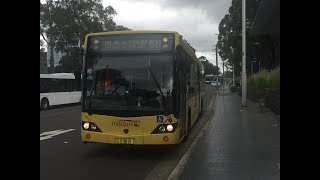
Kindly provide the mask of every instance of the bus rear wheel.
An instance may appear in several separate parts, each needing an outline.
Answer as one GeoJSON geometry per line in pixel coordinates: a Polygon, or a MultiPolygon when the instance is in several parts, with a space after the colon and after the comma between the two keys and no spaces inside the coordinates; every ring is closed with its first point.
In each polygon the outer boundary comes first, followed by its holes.
{"type": "Polygon", "coordinates": [[[49,108],[49,102],[47,98],[43,98],[41,101],[41,109],[45,109],[44,110],[49,108]]]}

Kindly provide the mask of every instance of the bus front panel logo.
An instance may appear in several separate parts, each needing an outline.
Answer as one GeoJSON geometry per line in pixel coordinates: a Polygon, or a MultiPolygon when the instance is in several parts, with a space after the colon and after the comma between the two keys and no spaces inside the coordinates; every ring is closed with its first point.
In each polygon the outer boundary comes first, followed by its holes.
{"type": "Polygon", "coordinates": [[[125,127],[139,127],[140,125],[140,121],[126,120],[121,120],[117,121],[112,121],[112,126],[125,127]]]}

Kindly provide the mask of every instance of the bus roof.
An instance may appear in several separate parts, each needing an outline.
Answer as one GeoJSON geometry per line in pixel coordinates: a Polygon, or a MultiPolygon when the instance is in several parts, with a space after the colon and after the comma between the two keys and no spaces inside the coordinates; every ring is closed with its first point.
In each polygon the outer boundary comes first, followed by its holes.
{"type": "Polygon", "coordinates": [[[75,75],[72,73],[54,73],[50,74],[40,74],[40,78],[45,78],[60,79],[75,79],[75,75]]]}
{"type": "Polygon", "coordinates": [[[171,31],[155,30],[128,30],[124,31],[117,31],[101,32],[87,34],[87,36],[92,36],[103,35],[120,34],[132,34],[149,33],[170,33],[179,34],[175,31],[171,31]]]}

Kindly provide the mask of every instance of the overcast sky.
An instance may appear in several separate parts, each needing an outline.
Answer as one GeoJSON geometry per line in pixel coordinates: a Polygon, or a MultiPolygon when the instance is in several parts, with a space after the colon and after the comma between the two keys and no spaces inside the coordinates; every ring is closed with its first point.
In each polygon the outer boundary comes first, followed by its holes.
{"type": "MultiPolygon", "coordinates": [[[[228,11],[231,4],[231,0],[103,0],[104,7],[110,5],[117,11],[117,15],[115,16],[114,20],[118,25],[122,25],[135,30],[170,30],[179,32],[196,50],[197,57],[206,56],[209,60],[209,61],[215,65],[215,56],[212,50],[217,41],[217,36],[213,34],[218,34],[218,26],[220,21],[228,11]]],[[[221,60],[219,56],[219,66],[221,69],[221,60]]]]}

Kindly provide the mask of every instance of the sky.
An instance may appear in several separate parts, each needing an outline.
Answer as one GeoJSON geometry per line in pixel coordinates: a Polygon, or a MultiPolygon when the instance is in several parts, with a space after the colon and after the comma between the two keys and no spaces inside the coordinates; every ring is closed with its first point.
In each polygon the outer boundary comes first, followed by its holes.
{"type": "MultiPolygon", "coordinates": [[[[114,18],[114,20],[118,25],[122,25],[131,29],[138,30],[167,30],[176,31],[184,37],[189,42],[191,46],[195,48],[197,57],[204,56],[214,65],[216,65],[215,55],[213,50],[217,41],[218,27],[221,20],[228,12],[232,0],[103,0],[104,8],[110,5],[116,10],[117,14],[114,18]]],[[[222,71],[222,62],[220,57],[218,57],[219,61],[219,66],[222,71]]]]}

